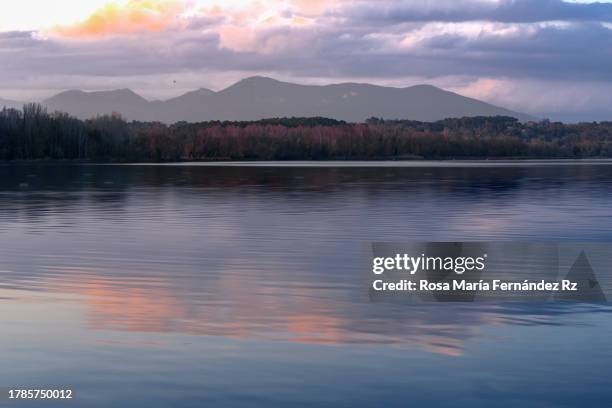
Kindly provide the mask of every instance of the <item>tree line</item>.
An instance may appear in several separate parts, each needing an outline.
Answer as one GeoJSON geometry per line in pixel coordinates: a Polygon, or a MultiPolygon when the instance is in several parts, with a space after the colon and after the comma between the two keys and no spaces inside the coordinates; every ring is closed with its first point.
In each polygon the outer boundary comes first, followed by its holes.
{"type": "Polygon", "coordinates": [[[117,114],[100,116],[84,121],[59,112],[50,113],[39,104],[26,104],[22,110],[4,109],[0,111],[0,160],[67,159],[101,161],[173,161],[196,160],[303,160],[386,159],[545,158],[577,158],[612,157],[612,122],[569,124],[547,121],[523,123],[511,117],[474,117],[425,122],[371,118],[364,123],[348,123],[325,118],[284,118],[237,122],[217,121],[194,123],[180,122],[172,125],[150,122],[128,122],[117,114]]]}

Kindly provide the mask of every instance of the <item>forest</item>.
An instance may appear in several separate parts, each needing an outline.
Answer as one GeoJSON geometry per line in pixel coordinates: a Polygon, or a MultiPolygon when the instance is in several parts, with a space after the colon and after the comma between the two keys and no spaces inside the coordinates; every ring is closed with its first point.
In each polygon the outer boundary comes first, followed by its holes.
{"type": "Polygon", "coordinates": [[[365,160],[540,158],[612,158],[612,122],[569,124],[546,121],[522,123],[511,117],[480,117],[449,119],[431,123],[403,120],[385,120],[372,118],[363,123],[349,123],[323,118],[283,118],[244,122],[214,122],[164,124],[158,123],[127,122],[118,114],[100,116],[84,121],[59,112],[47,112],[43,106],[36,104],[26,104],[22,110],[4,109],[0,111],[0,160],[41,160],[132,161],[137,162],[243,160],[365,160]]]}

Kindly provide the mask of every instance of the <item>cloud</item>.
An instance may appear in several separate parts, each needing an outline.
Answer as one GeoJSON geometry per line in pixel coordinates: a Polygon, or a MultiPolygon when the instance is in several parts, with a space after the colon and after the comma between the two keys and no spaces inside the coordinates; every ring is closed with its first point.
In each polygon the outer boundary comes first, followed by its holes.
{"type": "Polygon", "coordinates": [[[72,25],[56,26],[50,32],[64,37],[87,38],[118,34],[129,34],[148,31],[153,32],[163,31],[175,24],[179,16],[185,11],[187,6],[185,2],[177,0],[129,0],[126,4],[110,3],[95,12],[85,20],[72,25]]]}
{"type": "Polygon", "coordinates": [[[281,79],[310,83],[361,81],[407,86],[420,82],[433,83],[515,109],[535,113],[547,111],[599,110],[610,100],[601,95],[610,90],[612,55],[612,3],[571,3],[558,0],[440,0],[436,1],[382,0],[374,3],[362,0],[309,1],[295,0],[222,1],[212,0],[174,1],[130,0],[108,5],[81,22],[52,30],[48,36],[41,32],[17,31],[0,33],[0,58],[3,62],[0,77],[0,97],[16,99],[20,88],[29,92],[68,88],[100,89],[131,87],[153,96],[164,96],[202,86],[219,88],[236,79],[255,74],[271,75],[281,79]],[[544,94],[556,95],[547,99],[544,94]]]}
{"type": "Polygon", "coordinates": [[[392,23],[413,22],[449,22],[486,21],[512,23],[526,23],[552,21],[581,21],[612,22],[612,3],[575,3],[559,0],[441,0],[432,1],[399,0],[400,1],[366,2],[360,2],[355,6],[338,12],[348,14],[353,18],[373,23],[380,22],[392,23]]]}
{"type": "Polygon", "coordinates": [[[609,119],[612,115],[612,110],[608,107],[612,106],[612,84],[604,82],[597,82],[583,81],[579,82],[502,78],[480,78],[463,84],[448,86],[451,90],[480,99],[484,99],[511,109],[516,108],[531,112],[540,117],[546,117],[556,120],[587,121],[609,119]]]}
{"type": "MultiPolygon", "coordinates": [[[[612,53],[605,51],[612,49],[612,30],[601,23],[583,22],[525,23],[521,24],[492,22],[415,23],[398,27],[364,27],[348,20],[335,25],[324,21],[329,16],[320,16],[298,24],[294,24],[295,15],[276,11],[265,20],[236,16],[221,17],[212,15],[190,19],[191,25],[169,26],[163,32],[130,31],[130,35],[119,38],[108,35],[86,41],[66,41],[61,37],[42,38],[30,32],[13,32],[0,34],[0,49],[5,77],[13,70],[24,73],[114,76],[193,72],[203,70],[232,71],[277,71],[285,76],[339,78],[364,77],[385,79],[407,77],[432,78],[454,76],[530,78],[568,80],[611,81],[612,73],[608,68],[612,63],[612,53]]],[[[124,26],[123,31],[134,30],[134,26],[124,26]]]]}

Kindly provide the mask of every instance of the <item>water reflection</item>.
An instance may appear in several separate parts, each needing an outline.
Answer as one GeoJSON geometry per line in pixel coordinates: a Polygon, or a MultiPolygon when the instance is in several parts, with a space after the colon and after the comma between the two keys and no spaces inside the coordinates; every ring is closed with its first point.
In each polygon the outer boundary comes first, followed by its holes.
{"type": "MultiPolygon", "coordinates": [[[[59,325],[72,324],[74,339],[84,339],[80,347],[98,352],[120,349],[127,336],[137,335],[140,346],[156,348],[158,354],[169,356],[180,345],[167,336],[187,336],[190,342],[210,344],[213,339],[261,344],[309,345],[347,350],[355,346],[377,346],[377,350],[417,350],[439,356],[475,358],[468,345],[478,341],[498,345],[522,327],[565,328],[571,337],[612,311],[605,305],[554,304],[400,305],[370,303],[359,276],[362,243],[374,241],[431,240],[556,240],[603,241],[612,239],[612,217],[609,201],[612,179],[612,166],[401,168],[307,168],[116,166],[39,165],[0,166],[0,303],[4,309],[3,320],[16,315],[20,323],[9,330],[24,330],[32,336],[28,356],[50,345],[34,340],[50,331],[30,311],[32,302],[64,313],[53,320],[59,325]]],[[[281,352],[274,356],[241,358],[257,360],[261,365],[290,358],[281,352]]],[[[306,368],[308,359],[293,362],[294,369],[306,368]]],[[[84,364],[83,357],[72,357],[77,365],[84,364]]]]}
{"type": "Polygon", "coordinates": [[[536,227],[545,217],[548,228],[557,228],[565,233],[552,239],[579,237],[581,241],[609,236],[612,225],[607,198],[612,177],[612,166],[577,167],[457,168],[390,168],[386,169],[348,168],[223,168],[87,166],[41,166],[3,166],[2,173],[1,223],[6,244],[2,250],[4,288],[46,291],[80,295],[88,307],[90,328],[151,332],[175,331],[192,334],[220,335],[238,338],[260,337],[319,343],[368,342],[396,344],[418,344],[450,354],[460,354],[462,340],[472,335],[473,328],[485,323],[547,324],[560,311],[542,307],[534,314],[526,309],[517,318],[501,307],[492,310],[453,308],[441,312],[437,307],[397,309],[367,303],[355,275],[358,270],[360,242],[387,239],[423,239],[538,238],[549,235],[536,227]],[[560,215],[571,212],[572,218],[560,215]]]}

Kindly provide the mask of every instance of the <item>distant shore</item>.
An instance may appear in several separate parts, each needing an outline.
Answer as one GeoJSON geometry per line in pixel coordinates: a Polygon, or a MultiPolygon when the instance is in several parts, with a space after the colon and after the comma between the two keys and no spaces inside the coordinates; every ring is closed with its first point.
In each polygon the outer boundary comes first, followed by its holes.
{"type": "Polygon", "coordinates": [[[207,167],[254,167],[295,168],[322,168],[326,167],[337,168],[413,168],[454,167],[460,168],[471,167],[506,167],[571,166],[591,166],[595,165],[612,166],[612,159],[584,159],[580,160],[572,159],[565,160],[561,159],[541,160],[519,159],[521,160],[428,160],[394,161],[385,160],[377,161],[370,160],[366,161],[265,161],[253,162],[241,161],[219,162],[186,162],[164,163],[125,163],[125,165],[138,166],[184,166],[207,167]]]}
{"type": "Polygon", "coordinates": [[[257,161],[241,160],[183,161],[159,162],[150,162],[142,161],[138,162],[77,160],[36,159],[32,160],[0,160],[0,165],[90,165],[161,166],[191,166],[214,167],[378,167],[382,168],[388,167],[498,167],[547,166],[568,166],[597,165],[612,166],[612,158],[564,159],[554,158],[550,159],[536,158],[492,158],[490,159],[435,159],[425,160],[421,159],[405,160],[374,159],[360,160],[296,160],[274,161],[261,160],[257,161]]]}
{"type": "Polygon", "coordinates": [[[180,122],[172,125],[154,122],[127,122],[118,115],[102,116],[83,121],[62,113],[49,113],[40,105],[31,104],[24,107],[23,111],[11,109],[0,111],[0,160],[73,160],[103,163],[154,162],[158,163],[181,162],[342,161],[482,160],[535,160],[612,158],[612,122],[586,123],[571,125],[546,121],[523,123],[512,117],[469,117],[430,122],[372,118],[364,123],[349,123],[326,118],[276,118],[245,122],[222,122],[218,121],[195,123],[180,122]]]}

